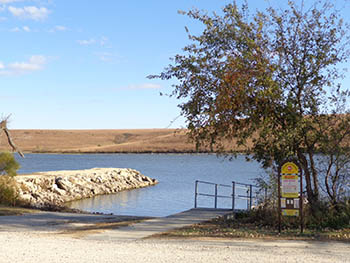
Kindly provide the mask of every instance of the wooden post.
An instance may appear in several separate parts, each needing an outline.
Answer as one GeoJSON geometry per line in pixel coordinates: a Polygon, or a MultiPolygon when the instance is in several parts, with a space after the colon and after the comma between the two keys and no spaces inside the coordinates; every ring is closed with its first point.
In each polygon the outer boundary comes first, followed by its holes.
{"type": "Polygon", "coordinates": [[[300,214],[300,231],[302,235],[304,228],[304,223],[303,206],[303,178],[302,169],[300,169],[300,196],[299,200],[300,214]]]}
{"type": "Polygon", "coordinates": [[[281,177],[280,179],[281,175],[281,167],[280,165],[278,172],[278,231],[280,235],[281,231],[281,212],[282,214],[281,205],[281,181],[280,183],[281,177]]]}

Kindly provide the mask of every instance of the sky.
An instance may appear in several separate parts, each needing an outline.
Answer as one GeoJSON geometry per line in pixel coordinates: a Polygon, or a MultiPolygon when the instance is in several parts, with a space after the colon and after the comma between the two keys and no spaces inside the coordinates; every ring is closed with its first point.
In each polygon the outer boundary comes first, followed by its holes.
{"type": "MultiPolygon", "coordinates": [[[[0,0],[0,32],[1,36],[0,63],[0,117],[11,115],[9,128],[14,129],[117,129],[176,128],[185,127],[185,120],[181,117],[177,118],[180,113],[177,99],[159,95],[171,92],[174,81],[149,80],[146,76],[159,73],[171,62],[169,58],[181,52],[183,47],[190,43],[185,30],[186,25],[192,34],[199,34],[203,28],[201,24],[179,14],[178,10],[187,10],[194,8],[220,13],[221,8],[232,1],[218,0],[154,0],[140,1],[101,0],[97,1],[81,0],[0,0]]],[[[248,1],[251,10],[260,9],[280,1],[257,1],[248,1]]]]}

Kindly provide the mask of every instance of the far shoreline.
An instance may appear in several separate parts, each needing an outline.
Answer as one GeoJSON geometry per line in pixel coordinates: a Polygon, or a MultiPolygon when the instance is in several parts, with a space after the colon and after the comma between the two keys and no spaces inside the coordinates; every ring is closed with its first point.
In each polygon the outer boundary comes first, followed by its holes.
{"type": "MultiPolygon", "coordinates": [[[[130,130],[11,130],[12,138],[16,145],[23,153],[66,154],[163,154],[195,154],[199,153],[203,154],[212,153],[217,153],[208,147],[197,148],[195,142],[190,140],[187,129],[145,129],[135,130],[130,130]]],[[[244,152],[244,148],[236,146],[234,141],[228,141],[224,146],[224,150],[231,154],[244,152]]],[[[0,143],[0,151],[12,151],[8,144],[0,143]]],[[[6,139],[0,136],[0,142],[6,139]]]]}

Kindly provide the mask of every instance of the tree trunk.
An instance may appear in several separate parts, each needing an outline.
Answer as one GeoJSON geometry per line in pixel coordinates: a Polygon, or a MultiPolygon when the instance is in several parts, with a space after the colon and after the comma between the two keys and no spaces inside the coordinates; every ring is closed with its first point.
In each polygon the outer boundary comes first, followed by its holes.
{"type": "Polygon", "coordinates": [[[310,169],[308,165],[308,161],[303,153],[299,150],[297,153],[298,158],[304,172],[304,177],[306,182],[306,186],[307,198],[310,208],[312,216],[316,216],[317,210],[318,212],[319,207],[318,188],[316,192],[313,190],[316,190],[312,188],[312,178],[315,175],[310,173],[310,169]]]}

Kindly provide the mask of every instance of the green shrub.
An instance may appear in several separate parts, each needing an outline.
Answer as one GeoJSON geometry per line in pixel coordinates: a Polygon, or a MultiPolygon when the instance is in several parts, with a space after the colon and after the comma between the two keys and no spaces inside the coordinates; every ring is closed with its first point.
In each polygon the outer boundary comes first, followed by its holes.
{"type": "Polygon", "coordinates": [[[334,229],[341,229],[350,227],[350,200],[345,200],[339,203],[335,206],[330,204],[326,202],[321,203],[319,209],[318,213],[314,217],[310,216],[308,209],[306,209],[306,215],[305,219],[307,227],[313,229],[323,229],[327,228],[334,229]]]}
{"type": "Polygon", "coordinates": [[[17,187],[15,179],[12,177],[4,175],[5,176],[0,176],[0,204],[10,206],[15,206],[19,200],[19,196],[17,187]]]}
{"type": "Polygon", "coordinates": [[[20,167],[18,163],[14,158],[13,154],[6,152],[2,152],[0,155],[0,204],[6,205],[15,206],[18,201],[18,191],[14,177],[19,167],[20,167]]]}
{"type": "Polygon", "coordinates": [[[0,154],[0,175],[2,175],[15,176],[17,171],[18,170],[20,166],[13,156],[13,154],[7,152],[3,152],[1,153],[0,154]]]}

